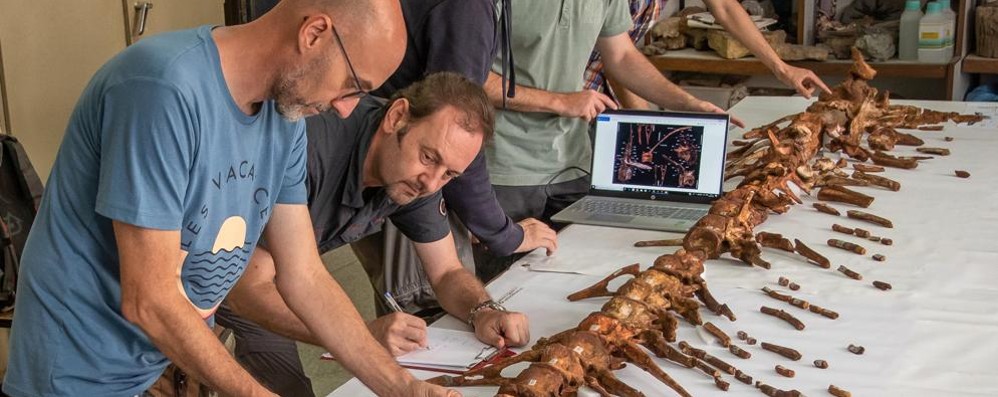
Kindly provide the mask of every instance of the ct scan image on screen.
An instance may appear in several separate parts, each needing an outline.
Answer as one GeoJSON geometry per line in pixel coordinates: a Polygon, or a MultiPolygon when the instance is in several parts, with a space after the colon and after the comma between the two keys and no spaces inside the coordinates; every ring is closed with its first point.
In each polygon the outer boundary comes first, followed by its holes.
{"type": "Polygon", "coordinates": [[[698,189],[700,182],[699,177],[704,126],[636,123],[619,122],[617,133],[613,179],[613,183],[649,186],[647,187],[698,189]]]}

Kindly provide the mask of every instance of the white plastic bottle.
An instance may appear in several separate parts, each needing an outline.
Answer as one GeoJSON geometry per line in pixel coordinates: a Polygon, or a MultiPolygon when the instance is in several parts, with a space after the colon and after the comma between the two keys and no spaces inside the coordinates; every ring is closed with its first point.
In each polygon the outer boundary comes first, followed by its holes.
{"type": "Polygon", "coordinates": [[[900,18],[898,53],[900,60],[918,61],[919,24],[923,15],[919,0],[906,0],[905,9],[900,18]]]}
{"type": "Polygon", "coordinates": [[[930,2],[927,7],[927,11],[920,21],[919,28],[919,41],[918,58],[920,62],[933,63],[944,63],[949,61],[953,55],[952,46],[946,46],[945,39],[946,29],[948,25],[946,18],[941,11],[941,5],[937,2],[930,2]]]}
{"type": "Polygon", "coordinates": [[[955,26],[956,22],[956,13],[952,9],[951,0],[937,0],[940,3],[942,15],[948,20],[946,40],[945,45],[953,46],[955,42],[956,28],[955,26]]]}

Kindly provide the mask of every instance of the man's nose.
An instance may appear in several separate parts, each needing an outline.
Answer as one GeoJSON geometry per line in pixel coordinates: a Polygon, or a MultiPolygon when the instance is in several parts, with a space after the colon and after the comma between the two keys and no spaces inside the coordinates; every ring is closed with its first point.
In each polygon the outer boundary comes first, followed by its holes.
{"type": "Polygon", "coordinates": [[[330,104],[332,108],[336,110],[337,114],[344,119],[348,118],[353,111],[357,106],[359,102],[360,98],[356,97],[352,97],[350,98],[333,100],[330,104]]]}

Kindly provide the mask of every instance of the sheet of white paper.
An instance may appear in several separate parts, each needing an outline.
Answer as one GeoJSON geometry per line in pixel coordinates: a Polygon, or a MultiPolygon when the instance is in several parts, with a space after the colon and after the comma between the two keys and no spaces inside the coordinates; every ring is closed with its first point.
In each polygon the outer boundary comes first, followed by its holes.
{"type": "Polygon", "coordinates": [[[431,327],[427,329],[428,348],[411,352],[397,358],[398,363],[414,365],[429,365],[441,367],[467,368],[487,358],[496,351],[496,348],[483,343],[477,339],[473,333],[469,332],[435,328],[431,327]]]}

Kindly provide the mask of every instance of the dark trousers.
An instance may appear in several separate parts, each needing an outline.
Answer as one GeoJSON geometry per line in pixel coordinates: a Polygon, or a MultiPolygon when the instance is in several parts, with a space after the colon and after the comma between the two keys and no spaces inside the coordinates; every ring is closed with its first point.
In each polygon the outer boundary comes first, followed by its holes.
{"type": "MultiPolygon", "coordinates": [[[[557,230],[565,225],[553,224],[550,218],[557,213],[585,196],[590,186],[590,177],[584,177],[568,181],[549,185],[529,186],[510,186],[494,185],[497,198],[502,208],[510,218],[518,221],[528,218],[536,218],[550,225],[557,230]]],[[[523,256],[519,254],[503,257],[494,256],[476,246],[475,255],[477,275],[483,282],[487,282],[507,269],[517,260],[523,256]]]]}
{"type": "Polygon", "coordinates": [[[235,338],[235,358],[252,376],[266,388],[283,397],[315,397],[312,385],[305,373],[294,341],[266,330],[254,323],[237,316],[223,305],[216,313],[215,318],[218,324],[231,330],[235,338]]]}

